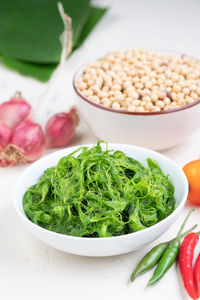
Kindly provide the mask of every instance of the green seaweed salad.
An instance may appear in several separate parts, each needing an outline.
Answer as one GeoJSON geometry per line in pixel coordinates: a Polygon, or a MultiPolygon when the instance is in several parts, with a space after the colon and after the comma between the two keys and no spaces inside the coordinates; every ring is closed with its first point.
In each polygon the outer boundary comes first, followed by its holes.
{"type": "Polygon", "coordinates": [[[49,230],[59,233],[73,236],[86,237],[108,237],[122,235],[142,230],[155,224],[162,220],[172,213],[175,208],[174,187],[169,176],[164,174],[156,161],[148,158],[146,167],[136,160],[128,156],[121,151],[107,150],[102,149],[102,140],[91,148],[82,147],[70,154],[60,159],[57,165],[46,170],[38,182],[38,183],[30,187],[25,194],[23,203],[25,212],[28,218],[36,224],[49,230]]]}

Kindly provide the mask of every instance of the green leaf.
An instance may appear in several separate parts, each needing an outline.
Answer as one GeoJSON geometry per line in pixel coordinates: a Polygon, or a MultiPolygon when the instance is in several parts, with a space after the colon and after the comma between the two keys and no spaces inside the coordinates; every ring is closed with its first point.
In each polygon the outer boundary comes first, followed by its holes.
{"type": "Polygon", "coordinates": [[[95,26],[100,20],[103,16],[107,10],[107,8],[91,7],[91,9],[89,17],[84,27],[80,37],[78,41],[77,47],[78,46],[80,46],[84,41],[90,33],[95,26]]]}
{"type": "MultiPolygon", "coordinates": [[[[7,67],[11,69],[13,69],[17,71],[21,74],[26,76],[30,76],[35,78],[43,82],[49,80],[51,76],[57,65],[58,64],[52,63],[53,64],[33,63],[22,60],[13,58],[11,54],[11,57],[10,57],[1,53],[0,56],[0,61],[7,67]]],[[[108,10],[105,8],[91,7],[90,10],[89,16],[85,25],[82,29],[82,27],[76,29],[76,36],[74,37],[74,41],[75,43],[74,48],[75,48],[81,45],[90,33],[95,25],[96,25],[105,13],[108,10]],[[78,36],[80,38],[77,40],[78,36]]],[[[74,24],[75,21],[73,19],[73,26],[78,28],[78,24],[74,24]]],[[[63,26],[61,23],[61,31],[63,30],[63,26]]],[[[0,30],[0,37],[1,35],[1,28],[0,30]]],[[[60,48],[60,44],[58,39],[59,46],[60,48]]],[[[1,21],[0,19],[0,25],[1,23],[2,19],[1,21]]],[[[1,16],[1,11],[0,14],[1,16]]]]}
{"type": "Polygon", "coordinates": [[[50,79],[51,75],[55,69],[55,67],[58,65],[54,64],[39,64],[29,63],[14,59],[10,58],[6,56],[0,55],[0,61],[7,67],[11,69],[13,69],[17,71],[21,74],[26,76],[30,76],[35,78],[43,82],[45,82],[50,79]]]}
{"type": "MultiPolygon", "coordinates": [[[[39,63],[58,63],[60,58],[61,48],[59,37],[63,30],[63,24],[57,8],[57,0],[45,1],[47,0],[1,0],[0,19],[0,52],[8,57],[30,62],[39,63]]],[[[73,37],[74,46],[78,45],[77,44],[83,28],[87,21],[90,13],[90,0],[62,0],[62,2],[65,12],[72,17],[73,37]]]]}
{"type": "MultiPolygon", "coordinates": [[[[33,63],[13,58],[3,54],[0,54],[0,61],[6,66],[11,69],[13,69],[17,71],[21,74],[26,76],[30,76],[35,78],[43,82],[45,82],[50,79],[51,76],[57,65],[58,64],[52,63],[53,64],[33,63]]],[[[108,10],[105,8],[91,7],[90,10],[89,16],[85,25],[82,29],[80,26],[81,34],[77,28],[77,32],[76,37],[80,36],[78,41],[75,40],[78,38],[74,38],[76,43],[75,43],[74,47],[80,46],[84,41],[90,33],[95,25],[96,25],[105,13],[108,10]]],[[[61,30],[62,31],[63,30],[63,26],[61,30]]],[[[58,42],[59,44],[59,39],[58,42]]]]}

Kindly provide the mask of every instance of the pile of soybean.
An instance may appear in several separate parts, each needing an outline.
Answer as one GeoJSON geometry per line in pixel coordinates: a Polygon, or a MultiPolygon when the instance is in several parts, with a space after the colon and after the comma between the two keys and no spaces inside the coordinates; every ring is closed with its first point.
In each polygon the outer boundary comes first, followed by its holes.
{"type": "Polygon", "coordinates": [[[136,160],[128,156],[121,151],[108,150],[106,147],[102,147],[103,142],[99,142],[91,148],[82,147],[70,154],[60,159],[57,165],[46,170],[38,182],[38,183],[30,187],[25,194],[23,203],[25,212],[28,218],[37,225],[52,231],[68,235],[83,237],[108,237],[126,234],[142,230],[155,224],[167,217],[175,209],[174,186],[169,176],[164,174],[156,161],[148,158],[146,167],[136,160]]]}

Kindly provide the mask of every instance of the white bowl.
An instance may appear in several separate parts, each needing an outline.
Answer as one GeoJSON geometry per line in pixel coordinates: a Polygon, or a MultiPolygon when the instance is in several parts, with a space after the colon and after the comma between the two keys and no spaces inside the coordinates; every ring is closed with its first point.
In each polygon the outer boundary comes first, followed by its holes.
{"type": "MultiPolygon", "coordinates": [[[[146,164],[146,158],[150,157],[158,162],[165,174],[169,174],[171,176],[175,189],[175,195],[177,206],[173,213],[165,219],[149,228],[137,232],[115,237],[99,238],[74,237],[56,233],[45,229],[31,222],[24,213],[23,204],[23,197],[26,190],[32,185],[36,183],[43,173],[44,170],[52,166],[56,165],[60,158],[67,155],[79,147],[77,146],[58,151],[43,158],[28,167],[19,178],[16,184],[13,195],[14,203],[17,212],[27,228],[29,230],[39,239],[51,246],[62,251],[74,254],[86,256],[111,256],[126,253],[135,250],[156,239],[169,229],[170,227],[176,220],[183,208],[188,194],[188,185],[187,180],[183,172],[173,161],[162,155],[151,150],[139,147],[129,145],[117,144],[108,144],[108,149],[116,149],[120,150],[144,164],[146,164]]],[[[92,144],[83,146],[87,146],[92,147],[92,144]]]]}
{"type": "Polygon", "coordinates": [[[154,150],[161,150],[170,148],[188,139],[194,131],[200,127],[200,99],[190,104],[177,108],[159,112],[128,112],[111,109],[94,103],[90,101],[80,92],[76,86],[76,79],[82,74],[85,66],[77,72],[74,78],[73,83],[76,105],[81,117],[98,138],[111,142],[131,144],[150,148],[154,150]]]}

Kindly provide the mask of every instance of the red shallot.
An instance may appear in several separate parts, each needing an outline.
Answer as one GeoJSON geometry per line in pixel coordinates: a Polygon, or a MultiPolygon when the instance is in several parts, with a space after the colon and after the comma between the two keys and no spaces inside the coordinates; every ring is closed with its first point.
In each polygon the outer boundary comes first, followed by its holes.
{"type": "Polygon", "coordinates": [[[61,147],[66,146],[71,142],[73,138],[75,133],[75,129],[78,122],[78,116],[75,108],[73,108],[68,112],[70,113],[63,113],[65,112],[55,114],[49,119],[46,125],[45,132],[46,133],[47,147],[50,148],[61,147]]]}
{"type": "Polygon", "coordinates": [[[15,128],[10,142],[4,150],[0,154],[0,165],[5,166],[14,165],[18,163],[26,163],[35,161],[41,157],[46,147],[45,138],[44,134],[40,125],[28,119],[23,121],[17,126],[15,128]]]}
{"type": "Polygon", "coordinates": [[[14,96],[8,101],[4,102],[0,105],[0,121],[8,126],[12,129],[16,126],[27,117],[31,109],[31,107],[29,103],[23,98],[20,92],[16,92],[14,96]]]}
{"type": "Polygon", "coordinates": [[[10,127],[5,124],[0,122],[0,151],[1,151],[6,147],[10,140],[12,133],[12,129],[11,131],[10,127]]]}

